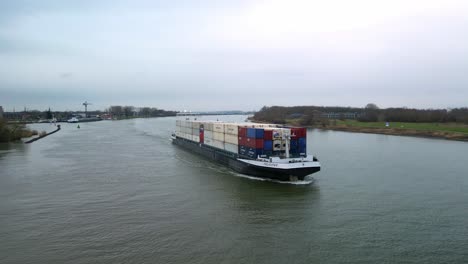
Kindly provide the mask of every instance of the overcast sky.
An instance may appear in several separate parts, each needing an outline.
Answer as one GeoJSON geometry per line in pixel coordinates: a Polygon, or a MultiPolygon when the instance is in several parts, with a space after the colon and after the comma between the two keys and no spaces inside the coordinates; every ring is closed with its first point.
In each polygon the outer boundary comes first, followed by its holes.
{"type": "Polygon", "coordinates": [[[1,0],[0,5],[0,104],[8,111],[25,108],[43,110],[49,107],[56,110],[80,110],[85,99],[94,104],[88,108],[102,110],[111,105],[151,106],[171,110],[256,110],[265,105],[287,105],[364,106],[371,101],[381,107],[401,106],[423,108],[439,108],[468,106],[468,1],[464,0],[381,0],[295,0],[243,1],[221,0],[189,1],[177,0],[165,1],[29,0],[1,0]]]}

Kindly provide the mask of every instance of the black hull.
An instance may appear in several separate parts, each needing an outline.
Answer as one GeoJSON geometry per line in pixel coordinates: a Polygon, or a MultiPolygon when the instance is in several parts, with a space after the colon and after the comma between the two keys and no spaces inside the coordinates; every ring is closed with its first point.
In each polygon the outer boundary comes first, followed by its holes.
{"type": "Polygon", "coordinates": [[[314,173],[320,171],[320,167],[289,169],[283,169],[258,166],[250,164],[237,160],[238,155],[236,154],[191,141],[181,138],[176,138],[171,141],[177,145],[224,165],[242,174],[282,181],[301,180],[306,176],[314,173]]]}

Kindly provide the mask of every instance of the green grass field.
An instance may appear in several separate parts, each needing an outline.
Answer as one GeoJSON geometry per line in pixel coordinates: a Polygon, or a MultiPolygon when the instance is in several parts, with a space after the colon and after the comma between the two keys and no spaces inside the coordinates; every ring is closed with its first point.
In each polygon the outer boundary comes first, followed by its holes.
{"type": "MultiPolygon", "coordinates": [[[[452,123],[413,123],[393,122],[389,122],[389,127],[399,129],[408,129],[424,131],[431,131],[454,132],[468,134],[468,125],[452,123]]],[[[354,120],[344,120],[346,121],[337,120],[335,125],[344,125],[356,127],[369,128],[385,128],[385,122],[361,122],[354,120]]],[[[334,121],[331,121],[331,124],[334,124],[334,121]]]]}

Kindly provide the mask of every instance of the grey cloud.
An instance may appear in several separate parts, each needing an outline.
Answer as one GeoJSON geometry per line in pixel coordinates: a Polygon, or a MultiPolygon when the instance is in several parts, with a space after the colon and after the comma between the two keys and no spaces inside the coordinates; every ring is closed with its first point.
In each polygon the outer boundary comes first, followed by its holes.
{"type": "Polygon", "coordinates": [[[381,106],[438,107],[467,105],[461,98],[467,98],[468,40],[464,33],[468,28],[467,18],[458,15],[433,17],[400,18],[390,23],[355,31],[318,33],[297,36],[298,41],[283,47],[272,42],[272,47],[255,45],[255,35],[240,44],[234,44],[223,38],[228,33],[208,30],[216,20],[211,17],[230,14],[230,8],[242,9],[244,4],[236,1],[136,1],[19,1],[0,1],[0,46],[0,90],[9,105],[37,104],[39,109],[43,105],[55,105],[60,108],[80,107],[80,101],[91,100],[96,107],[117,104],[147,105],[175,109],[209,110],[222,109],[255,109],[265,105],[331,105],[362,106],[371,101],[381,106]]]}

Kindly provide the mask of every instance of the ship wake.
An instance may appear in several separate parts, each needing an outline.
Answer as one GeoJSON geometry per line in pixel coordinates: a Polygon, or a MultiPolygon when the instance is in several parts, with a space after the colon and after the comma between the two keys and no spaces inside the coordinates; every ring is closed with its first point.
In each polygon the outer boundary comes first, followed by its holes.
{"type": "Polygon", "coordinates": [[[272,179],[266,178],[262,178],[248,175],[237,173],[232,173],[233,175],[237,177],[246,178],[251,180],[264,181],[277,183],[281,184],[296,185],[309,185],[314,183],[315,181],[316,180],[312,178],[306,179],[308,180],[296,181],[283,181],[272,179]]]}

